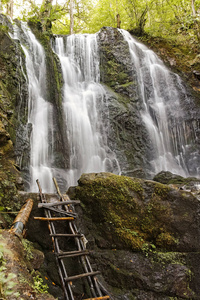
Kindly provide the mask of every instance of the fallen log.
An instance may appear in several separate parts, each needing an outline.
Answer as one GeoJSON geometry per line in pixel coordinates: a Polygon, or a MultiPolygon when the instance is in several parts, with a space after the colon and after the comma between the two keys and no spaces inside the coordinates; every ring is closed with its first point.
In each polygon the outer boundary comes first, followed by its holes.
{"type": "Polygon", "coordinates": [[[28,221],[33,205],[33,200],[31,199],[27,199],[25,204],[22,207],[15,219],[10,230],[10,232],[15,234],[16,235],[21,238],[25,235],[25,228],[26,224],[28,221]]]}

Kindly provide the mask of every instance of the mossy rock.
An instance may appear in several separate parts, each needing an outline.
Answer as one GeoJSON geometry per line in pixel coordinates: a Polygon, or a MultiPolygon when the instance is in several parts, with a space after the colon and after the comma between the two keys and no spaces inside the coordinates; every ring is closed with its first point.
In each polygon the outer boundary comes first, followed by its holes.
{"type": "Polygon", "coordinates": [[[172,184],[181,185],[188,184],[193,182],[200,183],[200,179],[198,178],[192,177],[188,177],[186,178],[176,174],[174,174],[168,171],[162,171],[160,172],[154,176],[153,180],[159,182],[163,184],[172,184]]]}
{"type": "Polygon", "coordinates": [[[199,207],[199,201],[190,193],[179,191],[168,186],[156,182],[123,176],[120,176],[109,173],[93,173],[91,174],[83,174],[78,182],[79,186],[75,188],[75,192],[74,197],[80,199],[83,204],[84,213],[92,219],[100,233],[101,237],[110,242],[110,247],[123,248],[128,248],[137,251],[153,250],[157,249],[190,251],[199,247],[198,218],[197,208],[199,207]]]}

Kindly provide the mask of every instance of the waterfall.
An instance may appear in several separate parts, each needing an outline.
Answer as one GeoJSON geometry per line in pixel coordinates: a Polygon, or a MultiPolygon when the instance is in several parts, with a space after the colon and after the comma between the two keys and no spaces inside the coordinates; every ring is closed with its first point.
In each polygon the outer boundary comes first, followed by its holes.
{"type": "Polygon", "coordinates": [[[152,175],[164,170],[184,176],[189,176],[188,166],[186,164],[184,156],[188,146],[187,135],[183,123],[183,114],[180,106],[179,99],[183,89],[179,76],[169,71],[155,53],[136,40],[125,30],[119,30],[128,44],[132,60],[137,77],[138,83],[138,92],[142,101],[142,108],[140,112],[142,120],[146,127],[152,144],[152,159],[150,162],[152,169],[152,175]]]}
{"type": "Polygon", "coordinates": [[[53,154],[51,145],[53,138],[53,125],[52,112],[53,114],[52,106],[46,99],[46,75],[45,54],[43,48],[34,35],[25,23],[21,23],[21,30],[15,25],[14,37],[19,39],[26,58],[26,64],[28,88],[29,92],[28,111],[28,124],[31,124],[32,128],[30,139],[30,191],[37,191],[36,178],[40,181],[43,191],[53,192],[53,182],[52,184],[53,170],[51,167],[51,162],[53,159],[53,154]]]}
{"type": "MultiPolygon", "coordinates": [[[[63,127],[66,131],[69,159],[69,168],[65,169],[56,158],[56,130],[60,128],[57,124],[56,116],[54,112],[56,103],[47,101],[48,97],[45,58],[45,51],[26,24],[22,23],[19,27],[15,26],[14,37],[19,39],[26,58],[26,74],[29,93],[27,135],[31,126],[30,147],[30,191],[37,191],[36,178],[40,180],[43,191],[54,192],[52,176],[58,177],[64,188],[77,184],[82,173],[99,172],[109,172],[120,174],[120,167],[114,151],[110,149],[107,139],[109,132],[109,124],[108,95],[100,81],[100,63],[99,52],[96,34],[89,34],[65,36],[55,36],[52,42],[52,47],[60,62],[63,79],[62,96],[63,100],[60,112],[64,121],[63,127]]],[[[179,102],[180,94],[187,103],[188,100],[179,76],[169,71],[162,62],[153,52],[133,38],[129,33],[123,30],[119,30],[128,44],[134,67],[132,73],[136,72],[138,84],[138,91],[141,100],[140,111],[141,119],[146,128],[151,141],[151,158],[150,163],[152,176],[162,170],[167,170],[185,176],[198,174],[198,162],[198,154],[189,150],[197,138],[195,134],[195,128],[199,127],[196,121],[188,123],[179,102]]],[[[63,142],[59,139],[60,147],[64,149],[63,142]]]]}
{"type": "Polygon", "coordinates": [[[99,172],[109,171],[118,174],[120,173],[120,167],[115,155],[109,148],[107,144],[106,126],[103,121],[103,115],[106,109],[106,94],[103,86],[99,83],[100,79],[99,61],[97,41],[95,34],[85,34],[83,35],[74,35],[63,37],[55,37],[54,51],[58,55],[61,64],[64,82],[63,91],[63,107],[70,148],[70,167],[67,171],[67,180],[69,185],[74,185],[82,173],[99,172]]]}

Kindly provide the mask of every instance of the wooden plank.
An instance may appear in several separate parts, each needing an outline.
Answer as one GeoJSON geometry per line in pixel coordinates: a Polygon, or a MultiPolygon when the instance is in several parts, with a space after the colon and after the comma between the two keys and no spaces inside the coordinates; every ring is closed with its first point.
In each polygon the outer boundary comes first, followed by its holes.
{"type": "Polygon", "coordinates": [[[80,234],[50,234],[51,237],[81,237],[84,235],[80,234]]]}
{"type": "Polygon", "coordinates": [[[74,220],[74,218],[72,217],[50,217],[52,218],[46,217],[47,218],[43,217],[34,217],[35,220],[48,221],[63,221],[67,220],[65,221],[69,220],[67,221],[74,220]]]}
{"type": "Polygon", "coordinates": [[[75,205],[76,204],[80,204],[80,200],[69,200],[71,201],[66,201],[60,202],[62,201],[57,202],[45,203],[38,203],[38,208],[44,208],[42,207],[46,208],[54,206],[59,206],[71,204],[75,205]]]}
{"type": "Polygon", "coordinates": [[[58,258],[62,258],[60,259],[64,258],[75,257],[84,255],[88,255],[90,254],[88,250],[84,250],[80,251],[75,251],[69,252],[65,252],[58,254],[58,258]]]}
{"type": "Polygon", "coordinates": [[[83,278],[84,277],[94,276],[100,274],[101,272],[99,271],[95,271],[97,272],[90,272],[77,275],[65,278],[63,279],[67,282],[83,278]]]}
{"type": "Polygon", "coordinates": [[[109,299],[111,298],[107,295],[105,296],[93,298],[89,298],[85,299],[82,300],[104,300],[109,299]]]}

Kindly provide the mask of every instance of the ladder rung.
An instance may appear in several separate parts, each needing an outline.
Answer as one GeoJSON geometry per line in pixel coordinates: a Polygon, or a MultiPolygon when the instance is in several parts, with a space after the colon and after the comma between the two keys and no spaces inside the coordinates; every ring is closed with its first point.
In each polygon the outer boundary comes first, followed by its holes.
{"type": "Polygon", "coordinates": [[[72,212],[68,212],[63,210],[56,209],[51,207],[48,207],[44,209],[52,211],[56,213],[58,213],[69,217],[73,217],[76,218],[77,216],[77,214],[72,212]]]}
{"type": "Polygon", "coordinates": [[[80,234],[50,234],[51,237],[81,237],[84,235],[80,234]]]}
{"type": "Polygon", "coordinates": [[[81,251],[77,251],[65,252],[57,254],[55,254],[59,257],[57,258],[63,258],[74,257],[84,255],[88,255],[90,254],[88,250],[83,250],[81,251]]]}
{"type": "Polygon", "coordinates": [[[73,276],[65,278],[63,279],[67,282],[79,279],[84,277],[93,276],[97,275],[101,273],[100,271],[95,271],[97,272],[90,272],[86,273],[73,276]]]}
{"type": "Polygon", "coordinates": [[[47,217],[34,217],[35,220],[48,221],[64,221],[69,220],[67,221],[74,220],[74,217],[49,217],[51,218],[47,217]]]}
{"type": "Polygon", "coordinates": [[[111,298],[107,295],[105,296],[93,298],[89,298],[85,299],[82,300],[103,300],[111,298]]]}
{"type": "Polygon", "coordinates": [[[43,208],[54,206],[59,206],[71,204],[80,204],[80,200],[71,200],[69,201],[62,201],[47,203],[38,203],[38,208],[40,208],[45,207],[43,208]]]}

